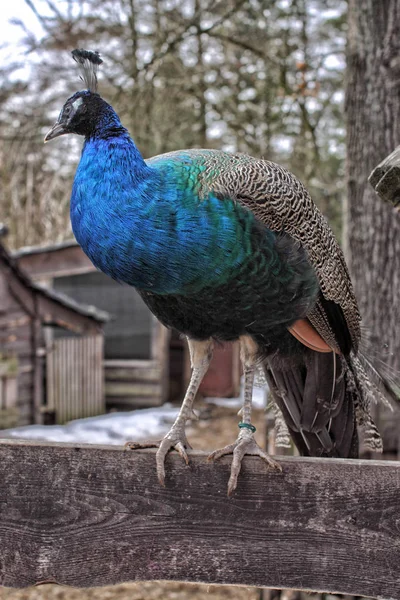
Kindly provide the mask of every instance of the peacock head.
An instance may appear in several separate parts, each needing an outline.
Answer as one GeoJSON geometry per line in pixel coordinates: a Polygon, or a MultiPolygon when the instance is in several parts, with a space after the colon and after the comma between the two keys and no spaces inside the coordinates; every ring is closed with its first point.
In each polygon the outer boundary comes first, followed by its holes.
{"type": "Polygon", "coordinates": [[[59,136],[70,133],[86,136],[90,136],[96,128],[97,122],[104,109],[107,104],[98,94],[87,90],[83,90],[74,94],[65,103],[61,111],[58,119],[51,129],[46,135],[44,139],[45,143],[59,136]]]}
{"type": "Polygon", "coordinates": [[[97,72],[99,65],[103,62],[98,52],[93,52],[77,49],[72,52],[72,56],[81,69],[82,75],[82,79],[86,85],[87,89],[77,92],[66,101],[61,111],[58,119],[51,129],[46,135],[44,139],[45,143],[59,136],[70,133],[87,136],[91,134],[95,129],[100,116],[109,105],[105,102],[97,92],[97,72]]]}

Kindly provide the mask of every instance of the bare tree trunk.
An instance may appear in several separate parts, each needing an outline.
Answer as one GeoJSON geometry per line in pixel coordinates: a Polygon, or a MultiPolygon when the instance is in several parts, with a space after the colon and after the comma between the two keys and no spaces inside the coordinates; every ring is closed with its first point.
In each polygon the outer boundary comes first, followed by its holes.
{"type": "Polygon", "coordinates": [[[347,96],[346,100],[348,165],[347,250],[350,267],[361,309],[369,343],[381,356],[383,360],[400,370],[400,217],[391,207],[380,200],[368,182],[368,177],[373,168],[400,143],[400,0],[349,0],[347,96]]]}
{"type": "MultiPolygon", "coordinates": [[[[197,95],[199,103],[198,119],[199,125],[199,143],[200,147],[205,148],[207,147],[207,126],[206,115],[207,111],[206,94],[207,87],[205,79],[204,50],[201,29],[201,16],[199,16],[199,21],[197,29],[197,69],[199,81],[198,82],[198,95],[197,95]]],[[[195,14],[201,15],[201,4],[200,0],[195,0],[195,14]]]]}

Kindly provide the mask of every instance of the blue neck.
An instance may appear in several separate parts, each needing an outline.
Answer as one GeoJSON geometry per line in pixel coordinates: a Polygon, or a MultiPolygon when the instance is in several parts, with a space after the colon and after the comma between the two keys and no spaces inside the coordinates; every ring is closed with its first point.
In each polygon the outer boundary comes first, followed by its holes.
{"type": "Polygon", "coordinates": [[[86,141],[93,138],[102,139],[109,139],[113,137],[122,137],[127,139],[130,138],[128,131],[121,123],[120,119],[111,106],[104,102],[100,115],[98,115],[90,131],[85,137],[86,141]]]}
{"type": "Polygon", "coordinates": [[[74,234],[84,251],[98,268],[116,279],[126,280],[129,272],[136,285],[144,287],[149,278],[138,262],[132,265],[132,260],[128,261],[128,257],[134,257],[140,250],[144,252],[146,245],[145,237],[151,237],[154,206],[159,198],[160,176],[157,171],[146,164],[136,146],[114,111],[108,111],[91,135],[86,137],[80,162],[75,176],[71,199],[71,221],[74,234]]]}
{"type": "Polygon", "coordinates": [[[85,136],[85,142],[82,154],[82,160],[87,147],[91,155],[94,149],[96,153],[100,152],[102,156],[99,160],[99,166],[104,167],[103,159],[104,155],[108,156],[108,160],[113,162],[113,166],[118,167],[118,162],[121,161],[121,165],[126,164],[128,171],[122,173],[122,178],[129,177],[130,173],[141,179],[148,176],[152,170],[146,164],[134,142],[130,136],[128,130],[122,125],[118,116],[110,105],[104,102],[104,106],[101,111],[101,116],[97,118],[90,134],[85,136]]]}

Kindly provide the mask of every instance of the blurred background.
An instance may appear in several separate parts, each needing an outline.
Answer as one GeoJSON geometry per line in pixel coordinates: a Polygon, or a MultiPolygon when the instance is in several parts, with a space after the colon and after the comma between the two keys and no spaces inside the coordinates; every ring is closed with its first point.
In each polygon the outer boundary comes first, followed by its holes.
{"type": "Polygon", "coordinates": [[[70,56],[71,48],[82,47],[99,50],[104,60],[100,76],[100,92],[115,108],[145,157],[179,148],[206,147],[245,152],[282,163],[302,179],[340,235],[344,189],[345,127],[343,108],[346,30],[346,1],[324,2],[317,0],[235,0],[207,2],[203,0],[92,0],[79,1],[17,0],[6,7],[11,20],[3,24],[10,42],[2,44],[0,70],[2,81],[0,124],[2,170],[1,215],[10,228],[8,243],[12,247],[60,242],[71,237],[69,218],[69,194],[81,143],[77,138],[61,138],[56,145],[43,145],[43,138],[68,96],[80,89],[77,68],[70,56]]]}
{"type": "MultiPolygon", "coordinates": [[[[3,435],[67,441],[110,443],[161,436],[173,421],[190,372],[185,341],[156,322],[135,291],[97,272],[73,239],[69,219],[69,198],[82,140],[72,136],[61,137],[56,143],[43,145],[43,137],[55,120],[66,98],[82,87],[70,51],[78,46],[100,52],[104,61],[99,77],[99,93],[114,106],[145,158],[180,148],[205,147],[244,152],[283,164],[303,181],[344,247],[364,317],[364,347],[382,363],[395,381],[400,364],[400,317],[397,299],[400,288],[400,217],[378,199],[367,180],[370,172],[400,142],[399,63],[391,58],[400,55],[394,10],[400,11],[398,0],[379,3],[333,0],[15,0],[2,6],[0,61],[0,267],[0,426],[3,435]]],[[[219,346],[199,394],[200,421],[192,424],[190,439],[197,448],[210,449],[230,441],[240,403],[240,365],[236,346],[219,346]]],[[[109,598],[185,597],[187,593],[204,593],[200,589],[147,584],[107,592],[109,598]]],[[[377,416],[383,427],[388,456],[398,458],[398,419],[381,411],[377,416]]],[[[102,595],[51,589],[43,596],[0,590],[1,598],[92,598],[102,595]]],[[[273,433],[267,433],[264,409],[266,392],[261,388],[256,401],[259,442],[273,449],[273,433]]],[[[256,598],[258,590],[210,590],[215,597],[256,598]]]]}

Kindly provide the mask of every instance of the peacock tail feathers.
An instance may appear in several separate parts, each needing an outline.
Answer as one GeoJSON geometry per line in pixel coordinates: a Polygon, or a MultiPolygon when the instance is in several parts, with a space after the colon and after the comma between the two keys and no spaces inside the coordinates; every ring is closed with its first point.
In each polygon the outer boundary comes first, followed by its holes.
{"type": "MultiPolygon", "coordinates": [[[[346,394],[355,408],[355,417],[362,447],[373,452],[383,452],[383,446],[382,439],[371,415],[371,403],[380,403],[393,411],[399,400],[396,390],[391,388],[368,359],[361,353],[351,353],[350,357],[342,358],[343,372],[345,383],[346,394]]],[[[275,393],[271,398],[268,408],[272,413],[275,419],[276,443],[277,447],[288,447],[289,439],[289,432],[283,415],[278,405],[275,393]]],[[[278,395],[282,398],[281,390],[278,395]]]]}
{"type": "Polygon", "coordinates": [[[274,426],[275,432],[275,446],[279,448],[291,448],[291,442],[290,433],[288,428],[285,422],[284,417],[276,402],[275,402],[272,393],[269,402],[266,408],[266,410],[271,412],[275,422],[274,426]]]}

